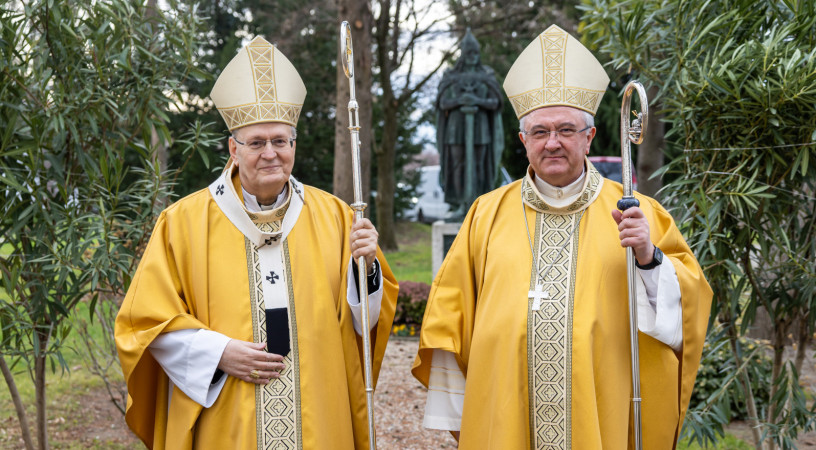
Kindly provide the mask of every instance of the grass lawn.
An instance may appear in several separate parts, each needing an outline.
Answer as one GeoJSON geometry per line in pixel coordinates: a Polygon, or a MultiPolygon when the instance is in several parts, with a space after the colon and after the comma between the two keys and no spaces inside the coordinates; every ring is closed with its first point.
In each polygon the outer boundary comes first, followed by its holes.
{"type": "Polygon", "coordinates": [[[727,433],[723,439],[718,442],[714,447],[701,447],[695,443],[690,445],[688,439],[681,440],[678,444],[678,450],[704,450],[702,449],[711,450],[750,450],[754,448],[753,446],[737,438],[733,435],[727,433]]]}
{"type": "Polygon", "coordinates": [[[412,222],[398,222],[396,226],[397,239],[400,251],[386,253],[386,258],[398,281],[413,281],[431,284],[432,280],[431,239],[431,225],[412,222]]]}

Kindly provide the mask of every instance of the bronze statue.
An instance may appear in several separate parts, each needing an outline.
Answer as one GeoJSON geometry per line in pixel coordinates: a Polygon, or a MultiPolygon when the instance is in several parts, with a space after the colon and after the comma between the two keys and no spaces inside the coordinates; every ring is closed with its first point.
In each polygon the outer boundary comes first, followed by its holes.
{"type": "Polygon", "coordinates": [[[450,204],[453,211],[451,219],[461,219],[478,196],[491,190],[495,187],[504,141],[501,117],[502,95],[492,69],[480,63],[480,46],[468,28],[460,45],[461,54],[454,67],[446,71],[439,86],[436,102],[437,112],[437,143],[441,160],[440,183],[445,193],[445,201],[450,204]]]}

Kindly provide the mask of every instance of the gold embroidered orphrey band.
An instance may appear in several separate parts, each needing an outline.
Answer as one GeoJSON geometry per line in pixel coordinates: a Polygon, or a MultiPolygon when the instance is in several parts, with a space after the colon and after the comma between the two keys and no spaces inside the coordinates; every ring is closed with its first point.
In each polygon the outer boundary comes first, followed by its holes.
{"type": "MultiPolygon", "coordinates": [[[[265,385],[256,385],[256,433],[258,449],[302,450],[300,398],[300,381],[294,297],[288,243],[284,240],[282,254],[285,270],[281,277],[285,279],[288,293],[288,310],[291,346],[291,351],[284,359],[285,368],[281,373],[279,378],[265,385]]],[[[263,293],[262,276],[258,250],[252,242],[245,238],[250,284],[250,299],[252,311],[253,333],[254,342],[266,342],[267,336],[265,305],[263,293]]],[[[280,231],[282,221],[276,220],[272,222],[255,223],[261,231],[270,232],[280,231]]],[[[281,218],[282,214],[275,214],[276,218],[281,218]]]]}
{"type": "Polygon", "coordinates": [[[551,265],[547,273],[531,273],[530,290],[540,283],[549,295],[543,299],[539,310],[532,310],[532,299],[528,307],[528,377],[529,389],[531,442],[534,449],[569,449],[571,445],[571,382],[572,320],[575,272],[577,266],[578,234],[572,232],[580,223],[581,214],[559,215],[537,212],[535,229],[537,266],[540,270],[551,265]]]}
{"type": "Polygon", "coordinates": [[[528,302],[527,354],[531,444],[533,449],[571,449],[571,426],[572,338],[573,308],[579,237],[578,231],[583,213],[598,196],[603,184],[603,178],[588,160],[586,166],[587,177],[583,191],[573,203],[562,208],[555,208],[543,201],[529,175],[522,180],[522,203],[536,211],[533,255],[535,259],[531,267],[530,286],[531,292],[539,285],[547,295],[537,300],[532,298],[528,302]],[[533,306],[536,301],[540,301],[540,307],[534,311],[533,306]]]}

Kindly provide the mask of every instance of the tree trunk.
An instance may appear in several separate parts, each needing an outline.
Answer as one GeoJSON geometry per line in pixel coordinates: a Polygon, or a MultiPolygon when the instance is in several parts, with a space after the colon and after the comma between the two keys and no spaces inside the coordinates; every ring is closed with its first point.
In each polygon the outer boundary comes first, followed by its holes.
{"type": "MultiPolygon", "coordinates": [[[[664,146],[665,124],[662,120],[662,114],[659,113],[662,105],[659,103],[649,104],[650,110],[646,132],[643,143],[638,147],[637,164],[637,170],[638,192],[655,198],[657,193],[662,186],[662,181],[660,178],[650,179],[653,173],[664,165],[664,146]]],[[[651,87],[648,92],[648,98],[654,98],[657,94],[657,87],[651,87]]]]}
{"type": "Polygon", "coordinates": [[[397,103],[395,99],[388,100],[387,95],[384,104],[384,122],[382,142],[377,153],[378,174],[377,219],[380,246],[385,251],[396,251],[398,247],[394,227],[394,206],[395,184],[394,170],[398,123],[397,122],[397,103]]]}
{"type": "Polygon", "coordinates": [[[5,360],[5,356],[0,355],[0,370],[2,373],[7,384],[18,418],[20,422],[21,434],[27,450],[34,450],[34,446],[24,406],[19,395],[19,391],[17,387],[12,374],[5,360]]]}
{"type": "MultiPolygon", "coordinates": [[[[795,347],[796,350],[794,358],[794,370],[796,371],[797,377],[801,377],[801,368],[806,355],[806,350],[811,337],[808,328],[808,312],[797,314],[797,335],[795,347]]],[[[793,408],[792,402],[793,398],[789,397],[786,403],[785,408],[786,413],[790,414],[793,408]]]]}
{"type": "Polygon", "coordinates": [[[794,366],[798,374],[801,376],[801,371],[804,359],[805,359],[807,347],[811,337],[808,327],[808,314],[804,314],[799,316],[797,347],[794,362],[794,366]]]}
{"type": "MultiPolygon", "coordinates": [[[[748,375],[744,370],[739,376],[744,391],[748,416],[748,420],[752,433],[756,450],[762,450],[761,427],[758,416],[753,393],[748,375]]],[[[742,367],[742,359],[738,347],[738,338],[735,327],[735,324],[731,323],[728,329],[728,334],[730,343],[735,359],[735,363],[736,367],[742,367]]]]}
{"type": "MultiPolygon", "coordinates": [[[[781,373],[784,360],[785,345],[787,340],[786,331],[788,328],[786,321],[774,325],[774,336],[772,341],[773,351],[773,360],[770,392],[768,398],[768,408],[766,412],[766,422],[771,424],[776,423],[777,406],[774,400],[779,389],[777,381],[781,373]]],[[[776,446],[771,438],[768,442],[768,449],[773,450],[776,446]]]]}
{"type": "Polygon", "coordinates": [[[38,345],[37,352],[34,356],[35,362],[35,371],[34,375],[35,395],[38,446],[40,450],[46,450],[49,448],[47,428],[47,413],[46,390],[46,354],[48,346],[49,334],[36,331],[38,338],[38,345]]]}
{"type": "MultiPolygon", "coordinates": [[[[371,43],[372,39],[373,18],[369,3],[362,0],[338,0],[338,23],[345,20],[351,25],[354,59],[355,92],[358,105],[359,123],[361,178],[363,201],[368,203],[370,198],[371,172],[372,110],[372,79],[371,75],[372,59],[371,43]]],[[[336,73],[336,95],[337,111],[335,121],[335,151],[333,181],[333,194],[348,203],[353,203],[354,197],[351,158],[351,143],[349,129],[348,105],[349,99],[349,83],[342,65],[338,63],[336,73]]]]}

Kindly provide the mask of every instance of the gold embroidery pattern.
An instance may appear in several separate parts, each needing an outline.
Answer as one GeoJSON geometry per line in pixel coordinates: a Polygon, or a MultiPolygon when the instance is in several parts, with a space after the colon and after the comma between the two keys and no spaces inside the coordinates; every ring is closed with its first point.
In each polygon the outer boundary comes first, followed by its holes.
{"type": "Polygon", "coordinates": [[[580,214],[564,215],[540,213],[536,214],[536,254],[539,273],[531,273],[530,290],[540,283],[549,296],[542,301],[540,310],[532,311],[532,299],[528,308],[528,375],[531,441],[534,449],[569,449],[571,445],[571,380],[572,320],[575,273],[577,262],[578,234],[571,231],[580,224],[580,214]]]}
{"type": "Polygon", "coordinates": [[[241,105],[230,108],[220,108],[218,109],[230,130],[255,123],[275,121],[296,125],[302,105],[289,104],[277,101],[275,81],[274,56],[274,47],[265,42],[255,44],[249,44],[247,48],[253,73],[256,91],[256,100],[254,104],[241,105]]]}
{"type": "Polygon", "coordinates": [[[531,111],[546,105],[561,105],[574,106],[594,114],[604,92],[574,87],[565,86],[564,73],[565,69],[564,65],[567,39],[568,35],[562,30],[553,27],[538,37],[542,51],[543,73],[542,87],[510,97],[511,104],[518,118],[531,111]]]}
{"type": "Polygon", "coordinates": [[[295,385],[295,400],[294,405],[295,411],[294,413],[299,425],[296,430],[296,437],[298,445],[298,449],[302,450],[302,426],[300,426],[301,412],[301,397],[299,379],[300,381],[299,364],[299,358],[297,334],[297,325],[295,313],[295,307],[293,285],[293,281],[290,256],[288,245],[288,241],[283,241],[283,253],[285,270],[287,275],[287,287],[289,302],[289,321],[291,341],[291,348],[290,355],[295,355],[295,359],[292,364],[292,368],[294,372],[294,378],[297,382],[295,385]]]}
{"type": "Polygon", "coordinates": [[[287,104],[278,102],[278,103],[243,105],[230,108],[220,108],[219,111],[227,125],[228,129],[233,130],[236,128],[257,123],[268,122],[272,121],[285,123],[295,126],[299,117],[303,105],[287,104]]]}
{"type": "MultiPolygon", "coordinates": [[[[300,376],[292,282],[291,282],[288,246],[284,241],[284,255],[286,270],[282,277],[286,281],[289,294],[289,303],[288,308],[290,329],[291,351],[284,359],[285,368],[278,379],[266,385],[256,385],[256,437],[259,449],[272,449],[277,450],[302,449],[302,440],[300,422],[300,376]]],[[[257,248],[246,238],[245,242],[250,272],[251,300],[254,342],[266,342],[266,317],[262,283],[263,280],[257,248]]],[[[261,230],[267,232],[272,231],[273,223],[257,224],[261,230]]],[[[276,224],[280,229],[280,220],[276,224]]]]}
{"type": "Polygon", "coordinates": [[[587,182],[587,186],[582,192],[582,193],[576,201],[566,207],[567,211],[571,212],[577,212],[588,206],[595,197],[597,193],[599,193],[602,182],[602,177],[598,171],[588,162],[590,169],[587,175],[588,180],[587,182]]]}
{"type": "Polygon", "coordinates": [[[555,28],[553,28],[539,36],[540,43],[543,53],[543,74],[544,78],[543,82],[544,98],[545,104],[564,102],[563,88],[564,84],[564,61],[566,49],[567,34],[555,28]]]}
{"type": "Polygon", "coordinates": [[[274,79],[274,47],[264,42],[259,45],[248,44],[247,48],[255,82],[256,94],[256,102],[263,103],[274,103],[276,99],[274,79]]]}
{"type": "Polygon", "coordinates": [[[585,209],[599,195],[603,180],[603,178],[600,174],[588,160],[587,163],[587,180],[584,188],[580,196],[572,203],[562,208],[556,208],[546,203],[536,189],[529,176],[525,176],[522,181],[522,198],[525,204],[539,212],[561,215],[570,215],[585,209]]]}
{"type": "Polygon", "coordinates": [[[286,200],[283,205],[269,211],[263,211],[251,213],[248,210],[247,213],[252,221],[258,227],[259,231],[277,234],[279,237],[282,232],[282,222],[291,203],[292,194],[292,190],[290,186],[286,200]]]}

